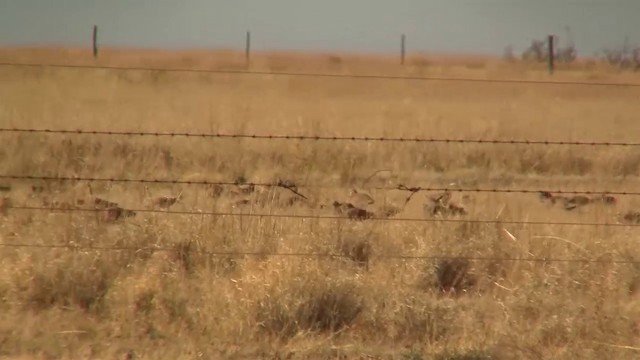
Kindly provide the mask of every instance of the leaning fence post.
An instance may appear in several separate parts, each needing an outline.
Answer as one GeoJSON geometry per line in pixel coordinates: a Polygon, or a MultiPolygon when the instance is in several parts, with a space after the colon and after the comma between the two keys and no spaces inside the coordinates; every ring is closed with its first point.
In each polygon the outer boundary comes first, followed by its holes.
{"type": "Polygon", "coordinates": [[[93,50],[93,54],[94,58],[97,58],[98,54],[98,46],[97,41],[98,33],[98,29],[97,25],[94,25],[93,27],[92,44],[93,50]]]}
{"type": "Polygon", "coordinates": [[[554,51],[554,36],[549,34],[548,39],[548,68],[549,74],[553,74],[554,70],[554,60],[555,56],[554,51]]]}
{"type": "Polygon", "coordinates": [[[401,36],[401,63],[403,66],[405,62],[406,48],[406,36],[407,35],[403,34],[401,36]]]}
{"type": "Polygon", "coordinates": [[[251,34],[248,30],[246,34],[245,54],[246,66],[248,67],[250,64],[250,56],[251,38],[251,34]]]}

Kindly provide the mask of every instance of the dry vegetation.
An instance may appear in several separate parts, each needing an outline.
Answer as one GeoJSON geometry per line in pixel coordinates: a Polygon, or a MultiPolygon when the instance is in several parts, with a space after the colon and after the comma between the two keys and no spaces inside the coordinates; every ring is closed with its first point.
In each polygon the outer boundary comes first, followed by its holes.
{"type": "MultiPolygon", "coordinates": [[[[444,186],[621,191],[637,191],[640,172],[640,148],[328,142],[50,135],[1,133],[0,174],[228,181],[241,177],[254,182],[291,181],[308,201],[283,188],[224,187],[145,184],[3,181],[0,185],[0,239],[3,244],[64,245],[79,249],[0,247],[0,358],[39,358],[192,359],[196,358],[563,359],[637,359],[640,345],[640,265],[630,263],[469,261],[384,258],[395,255],[622,260],[640,261],[637,228],[508,224],[512,220],[617,223],[640,205],[635,197],[619,197],[615,205],[594,203],[567,211],[532,194],[475,194],[457,199],[466,210],[452,215],[456,219],[500,220],[505,223],[421,222],[189,215],[113,210],[103,213],[28,211],[14,207],[109,208],[112,201],[123,209],[146,210],[335,215],[332,203],[360,200],[367,211],[399,218],[442,218],[447,212],[423,210],[433,194],[417,193],[397,215],[392,209],[402,206],[408,192],[375,190],[384,186],[444,186]],[[337,253],[344,257],[273,257],[269,253],[337,253]],[[202,252],[252,252],[252,256],[211,256],[202,252]],[[353,198],[352,187],[368,192],[375,202],[353,198]],[[135,249],[115,251],[80,249],[88,247],[119,247],[135,249]]],[[[640,92],[637,88],[536,85],[179,73],[160,71],[124,71],[1,67],[0,72],[0,126],[5,127],[279,134],[622,141],[638,141],[640,92]]],[[[394,59],[334,55],[264,54],[254,56],[252,69],[261,70],[523,79],[548,79],[543,69],[485,59],[414,58],[402,69],[394,59]]],[[[97,62],[105,65],[243,69],[243,55],[230,52],[171,53],[105,50],[97,62]]],[[[86,50],[0,50],[0,61],[94,64],[86,50]]],[[[553,80],[640,82],[639,76],[583,63],[557,72],[553,80]]]]}

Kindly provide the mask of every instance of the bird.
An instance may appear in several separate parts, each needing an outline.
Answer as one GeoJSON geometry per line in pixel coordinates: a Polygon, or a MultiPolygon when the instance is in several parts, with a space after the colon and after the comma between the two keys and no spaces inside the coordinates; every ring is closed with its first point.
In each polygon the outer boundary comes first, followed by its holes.
{"type": "Polygon", "coordinates": [[[175,204],[180,198],[181,198],[182,194],[181,192],[179,195],[175,197],[169,196],[161,196],[155,199],[153,203],[153,205],[161,208],[168,208],[175,204]]]}
{"type": "Polygon", "coordinates": [[[217,184],[213,184],[208,188],[207,193],[208,196],[215,199],[221,196],[224,190],[224,189],[221,185],[217,184]]]}
{"type": "Polygon", "coordinates": [[[540,191],[539,194],[540,200],[543,201],[549,201],[553,204],[555,204],[556,198],[553,194],[547,191],[540,191]]]}
{"type": "Polygon", "coordinates": [[[363,220],[371,218],[375,216],[375,214],[364,209],[359,208],[350,203],[341,203],[337,201],[333,201],[334,210],[340,215],[346,215],[348,218],[356,220],[363,220]]]}
{"type": "Polygon", "coordinates": [[[352,203],[358,206],[362,207],[366,207],[367,205],[371,205],[375,203],[375,201],[369,194],[362,192],[360,192],[356,189],[352,189],[350,192],[350,196],[349,198],[351,202],[352,203]]]}
{"type": "Polygon", "coordinates": [[[636,224],[640,224],[640,212],[636,211],[628,211],[628,212],[621,216],[624,223],[636,224]]]}
{"type": "Polygon", "coordinates": [[[347,216],[351,219],[362,221],[363,220],[372,218],[376,215],[364,209],[356,208],[358,207],[354,207],[347,210],[347,216]]]}
{"type": "Polygon", "coordinates": [[[353,204],[347,203],[343,203],[336,201],[335,200],[332,204],[334,208],[334,211],[339,215],[345,215],[349,209],[354,208],[353,204]]]}
{"type": "Polygon", "coordinates": [[[466,209],[461,205],[453,203],[449,203],[447,208],[450,214],[453,215],[467,215],[468,213],[466,209]]]}
{"type": "Polygon", "coordinates": [[[381,217],[383,217],[387,218],[392,217],[402,212],[403,208],[404,207],[399,207],[394,205],[388,204],[386,204],[386,205],[380,208],[379,211],[381,217]]]}
{"type": "Polygon", "coordinates": [[[589,198],[585,196],[581,195],[575,195],[577,196],[568,197],[564,199],[564,206],[565,210],[570,211],[575,209],[579,207],[585,206],[592,202],[593,201],[589,198]]]}
{"type": "Polygon", "coordinates": [[[611,195],[606,194],[602,194],[602,195],[592,200],[597,201],[599,201],[605,204],[609,205],[613,205],[617,204],[618,201],[616,197],[611,195]]]}
{"type": "Polygon", "coordinates": [[[565,201],[568,199],[564,196],[560,195],[555,195],[550,192],[546,191],[540,191],[539,194],[540,200],[544,202],[544,201],[548,201],[553,205],[554,205],[560,201],[565,201]]]}
{"type": "Polygon", "coordinates": [[[234,181],[235,186],[231,191],[232,194],[237,196],[241,196],[251,194],[255,189],[255,185],[250,183],[247,183],[246,179],[242,176],[236,178],[235,183],[234,181]]]}
{"type": "Polygon", "coordinates": [[[95,208],[100,209],[114,208],[119,206],[117,203],[106,200],[99,198],[95,197],[94,202],[95,208]]]}
{"type": "Polygon", "coordinates": [[[135,216],[137,214],[131,210],[124,209],[118,206],[114,206],[116,207],[111,207],[107,208],[102,219],[107,222],[114,222],[122,218],[126,218],[135,216]]]}
{"type": "Polygon", "coordinates": [[[0,215],[2,215],[6,216],[8,212],[8,210],[11,206],[11,199],[8,197],[0,197],[0,215]]]}
{"type": "Polygon", "coordinates": [[[426,198],[430,201],[424,205],[424,210],[427,215],[434,216],[440,214],[444,216],[463,215],[467,215],[468,213],[464,206],[458,203],[451,200],[452,196],[450,191],[445,191],[445,192],[428,196],[426,198]]]}

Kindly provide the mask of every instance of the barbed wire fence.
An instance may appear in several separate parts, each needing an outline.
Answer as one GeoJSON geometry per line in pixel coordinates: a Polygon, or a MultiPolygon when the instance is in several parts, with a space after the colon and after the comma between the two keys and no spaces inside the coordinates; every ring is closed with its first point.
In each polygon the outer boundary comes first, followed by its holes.
{"type": "MultiPolygon", "coordinates": [[[[640,227],[640,224],[626,223],[572,222],[536,221],[503,220],[495,219],[468,219],[446,218],[408,218],[386,217],[377,217],[371,216],[361,221],[405,222],[432,223],[465,223],[488,224],[518,225],[539,226],[570,226],[617,227],[640,227]]],[[[293,214],[253,213],[247,213],[227,212],[221,211],[217,212],[207,211],[183,211],[171,210],[149,209],[137,208],[139,209],[126,209],[134,213],[144,213],[161,214],[164,216],[175,216],[179,215],[192,216],[213,216],[218,217],[225,216],[259,218],[294,219],[317,220],[353,220],[353,218],[347,216],[325,215],[293,214]]],[[[11,209],[19,210],[76,213],[74,212],[97,213],[108,211],[108,209],[84,208],[45,206],[12,206],[11,209]]]]}
{"type": "MultiPolygon", "coordinates": [[[[175,137],[214,139],[218,138],[271,140],[380,142],[462,144],[490,144],[540,146],[639,147],[640,142],[562,141],[555,140],[505,139],[421,138],[307,135],[195,133],[128,131],[110,131],[78,129],[35,129],[2,127],[0,133],[53,134],[80,136],[175,137]]],[[[345,74],[205,69],[99,66],[95,65],[46,64],[0,62],[2,67],[26,67],[59,68],[82,70],[143,71],[161,71],[183,73],[198,73],[260,76],[264,75],[275,76],[319,77],[384,80],[474,82],[504,84],[599,86],[637,88],[640,84],[630,83],[529,80],[407,76],[394,76],[367,74],[345,74]]],[[[528,221],[485,219],[415,218],[377,217],[373,216],[366,221],[470,223],[536,226],[551,226],[640,227],[634,223],[615,223],[528,221]]],[[[0,179],[30,181],[77,181],[123,183],[235,186],[239,183],[228,181],[186,181],[165,179],[99,178],[95,177],[0,174],[0,179]]],[[[422,191],[478,192],[493,193],[532,193],[551,192],[559,194],[604,195],[623,195],[638,196],[640,192],[614,191],[582,191],[538,189],[464,188],[408,186],[400,184],[396,186],[376,187],[380,190],[399,190],[413,194],[422,191]]],[[[478,261],[570,262],[591,263],[620,263],[638,265],[640,261],[613,259],[604,260],[592,259],[518,258],[444,256],[379,255],[378,258],[407,260],[416,259],[429,260],[456,259],[478,261]]],[[[160,210],[152,209],[128,209],[137,213],[152,213],[167,216],[238,216],[244,217],[331,220],[351,219],[343,216],[282,214],[160,210]]],[[[264,256],[333,258],[349,256],[343,254],[243,252],[212,252],[198,250],[201,255],[231,257],[264,256]]],[[[3,242],[0,247],[111,251],[140,251],[135,247],[102,247],[96,246],[20,244],[3,242]]],[[[67,208],[48,206],[12,206],[11,208],[19,211],[72,212],[101,212],[106,210],[91,208],[67,208]]],[[[244,182],[249,186],[278,187],[291,190],[290,186],[278,182],[274,183],[244,182]]],[[[297,186],[304,188],[337,188],[336,186],[305,184],[297,186]]],[[[153,247],[153,251],[176,251],[172,248],[153,247]]]]}
{"type": "MultiPolygon", "coordinates": [[[[290,184],[285,180],[281,180],[274,182],[252,182],[248,181],[240,183],[236,181],[179,180],[171,179],[119,178],[107,178],[72,176],[48,176],[26,175],[14,175],[0,174],[0,179],[17,180],[64,182],[92,182],[125,183],[181,185],[194,186],[198,185],[207,186],[235,186],[242,185],[246,186],[265,187],[289,189],[298,188],[327,189],[344,189],[349,187],[345,186],[318,184],[290,184]]],[[[372,189],[379,190],[395,190],[413,193],[422,192],[456,192],[489,193],[538,194],[542,193],[586,195],[606,195],[639,196],[640,192],[632,191],[621,191],[607,190],[603,191],[591,190],[537,189],[511,188],[513,189],[497,188],[470,188],[414,186],[410,187],[401,184],[394,186],[373,186],[372,189]]]]}
{"type": "Polygon", "coordinates": [[[521,145],[547,145],[570,146],[609,147],[640,147],[640,142],[614,142],[580,141],[537,140],[519,139],[508,140],[500,139],[472,139],[450,138],[425,138],[417,137],[413,138],[395,137],[367,137],[345,136],[299,135],[275,135],[253,134],[209,133],[158,132],[128,131],[111,131],[91,130],[39,129],[17,128],[0,128],[0,133],[54,134],[79,135],[92,135],[138,137],[175,137],[198,138],[260,139],[265,140],[288,140],[311,141],[339,141],[362,142],[383,142],[422,143],[467,144],[521,145]]]}
{"type": "Polygon", "coordinates": [[[267,71],[249,70],[209,69],[202,69],[167,67],[117,66],[39,63],[0,62],[1,67],[46,68],[60,68],[82,70],[140,71],[161,71],[169,73],[189,73],[258,76],[277,76],[323,78],[337,78],[383,80],[416,81],[433,81],[479,83],[545,85],[564,85],[633,88],[640,87],[640,83],[620,82],[612,82],[544,80],[510,79],[455,77],[417,76],[405,76],[370,74],[344,74],[334,73],[267,71]]]}

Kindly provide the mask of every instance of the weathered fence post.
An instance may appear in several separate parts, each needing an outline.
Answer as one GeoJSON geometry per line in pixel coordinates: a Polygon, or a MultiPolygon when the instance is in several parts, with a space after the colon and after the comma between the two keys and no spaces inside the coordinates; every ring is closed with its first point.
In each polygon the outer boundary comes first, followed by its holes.
{"type": "Polygon", "coordinates": [[[548,38],[548,68],[549,74],[553,74],[554,70],[554,60],[555,56],[554,51],[554,35],[549,35],[548,38]]]}
{"type": "Polygon", "coordinates": [[[94,58],[97,58],[98,54],[98,46],[97,41],[98,33],[98,29],[97,25],[94,25],[93,29],[92,42],[93,50],[93,54],[94,58]]]}
{"type": "Polygon", "coordinates": [[[401,36],[401,64],[403,65],[405,64],[406,46],[406,36],[407,35],[403,34],[401,36]]]}
{"type": "Polygon", "coordinates": [[[245,54],[246,66],[248,67],[250,64],[250,56],[251,38],[251,34],[248,30],[246,34],[245,54]]]}

